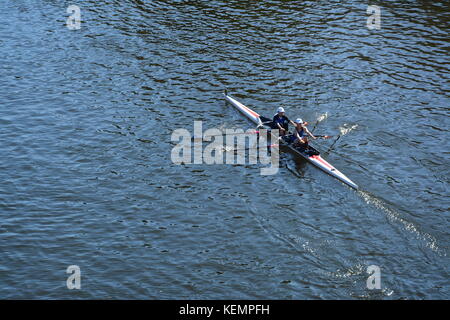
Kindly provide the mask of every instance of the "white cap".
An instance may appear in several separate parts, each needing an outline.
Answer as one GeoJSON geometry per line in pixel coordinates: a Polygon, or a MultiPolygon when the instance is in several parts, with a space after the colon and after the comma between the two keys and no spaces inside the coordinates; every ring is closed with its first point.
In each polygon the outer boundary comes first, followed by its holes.
{"type": "Polygon", "coordinates": [[[298,118],[294,121],[297,123],[302,124],[303,122],[304,121],[300,118],[298,118]]]}
{"type": "Polygon", "coordinates": [[[278,113],[285,112],[284,108],[283,107],[279,107],[277,110],[278,113]]]}

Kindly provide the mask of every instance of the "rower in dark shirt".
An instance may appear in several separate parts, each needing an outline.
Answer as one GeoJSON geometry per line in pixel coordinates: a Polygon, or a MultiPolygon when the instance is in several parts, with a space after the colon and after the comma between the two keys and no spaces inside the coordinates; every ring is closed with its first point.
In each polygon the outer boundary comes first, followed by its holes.
{"type": "Polygon", "coordinates": [[[279,129],[280,133],[280,137],[286,135],[289,131],[289,123],[293,124],[295,127],[295,123],[288,118],[285,114],[285,111],[283,107],[278,107],[277,112],[273,118],[272,128],[275,129],[279,129]]]}

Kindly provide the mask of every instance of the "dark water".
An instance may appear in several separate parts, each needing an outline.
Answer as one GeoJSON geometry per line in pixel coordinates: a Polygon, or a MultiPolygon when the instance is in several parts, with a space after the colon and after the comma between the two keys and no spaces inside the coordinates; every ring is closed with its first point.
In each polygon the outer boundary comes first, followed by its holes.
{"type": "MultiPolygon", "coordinates": [[[[131,298],[144,299],[165,298],[382,299],[449,299],[449,106],[449,7],[444,2],[396,1],[373,3],[381,6],[381,30],[367,30],[366,1],[117,1],[79,1],[82,19],[81,30],[68,30],[65,1],[0,1],[0,254],[0,298],[131,298]],[[278,175],[261,177],[259,165],[174,165],[170,160],[172,130],[183,127],[192,130],[193,120],[204,120],[204,128],[250,127],[248,122],[223,102],[222,90],[226,87],[237,98],[263,114],[272,114],[280,104],[287,107],[290,115],[312,121],[326,114],[315,133],[333,134],[349,129],[325,158],[362,187],[356,192],[311,166],[284,154],[278,175]],[[66,269],[70,264],[81,267],[81,290],[66,289],[66,269]],[[381,268],[381,290],[367,290],[366,283],[370,264],[381,268]]],[[[317,142],[317,146],[326,151],[333,141],[317,142]]]]}

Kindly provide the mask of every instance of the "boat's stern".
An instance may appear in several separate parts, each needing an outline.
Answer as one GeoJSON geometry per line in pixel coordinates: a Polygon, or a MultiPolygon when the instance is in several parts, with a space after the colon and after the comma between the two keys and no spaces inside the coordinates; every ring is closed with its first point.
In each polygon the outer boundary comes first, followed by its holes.
{"type": "Polygon", "coordinates": [[[233,98],[224,93],[226,100],[230,103],[244,115],[253,122],[258,125],[262,124],[259,114],[252,110],[233,98]]]}

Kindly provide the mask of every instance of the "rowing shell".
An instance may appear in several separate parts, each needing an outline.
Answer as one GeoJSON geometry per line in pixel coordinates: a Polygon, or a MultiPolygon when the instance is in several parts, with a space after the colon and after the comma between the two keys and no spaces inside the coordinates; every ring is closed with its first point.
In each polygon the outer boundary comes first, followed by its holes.
{"type": "MultiPolygon", "coordinates": [[[[306,150],[301,150],[291,145],[292,144],[283,143],[280,140],[280,144],[287,146],[291,151],[305,159],[320,169],[351,187],[355,189],[359,189],[357,185],[342,173],[320,156],[319,152],[311,146],[306,150]]],[[[226,100],[250,120],[254,123],[259,126],[263,125],[263,121],[265,122],[269,119],[259,115],[259,114],[247,107],[235,99],[224,93],[226,100]]]]}

